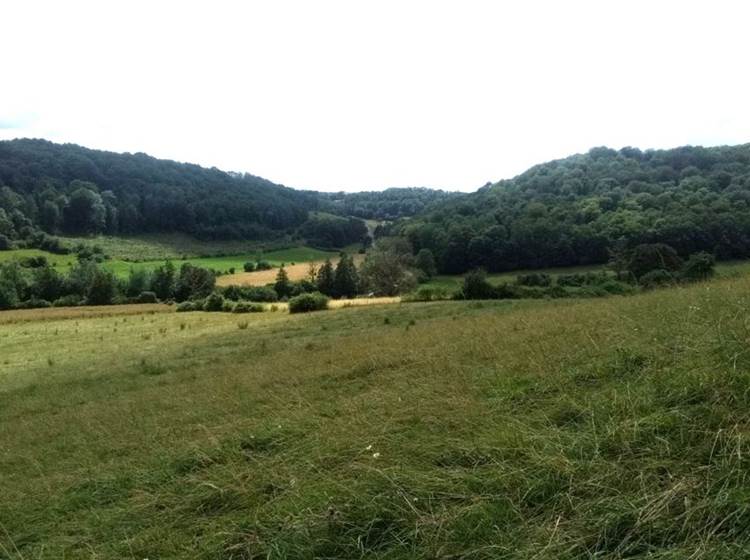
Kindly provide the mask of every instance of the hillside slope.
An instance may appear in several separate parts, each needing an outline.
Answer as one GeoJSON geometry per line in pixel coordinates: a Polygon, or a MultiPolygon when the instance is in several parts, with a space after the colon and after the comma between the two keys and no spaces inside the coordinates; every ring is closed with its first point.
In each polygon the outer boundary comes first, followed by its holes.
{"type": "Polygon", "coordinates": [[[235,175],[194,165],[158,159],[142,154],[122,154],[88,149],[70,144],[60,145],[45,140],[0,141],[0,189],[0,206],[12,219],[16,230],[23,229],[25,221],[50,233],[58,231],[73,233],[105,232],[110,233],[181,232],[203,237],[262,237],[300,225],[307,218],[307,210],[315,207],[315,195],[283,187],[250,175],[235,175]]]}
{"type": "Polygon", "coordinates": [[[602,300],[415,304],[339,310],[305,316],[268,313],[249,316],[243,329],[230,314],[177,314],[107,315],[50,319],[0,325],[0,496],[0,555],[9,558],[184,558],[188,559],[317,558],[435,559],[440,558],[569,560],[590,558],[745,559],[750,546],[749,476],[750,470],[750,362],[747,350],[750,279],[743,278],[602,300]]]}
{"type": "Polygon", "coordinates": [[[618,151],[602,148],[536,166],[516,178],[485,187],[473,194],[443,203],[423,216],[402,223],[395,231],[407,236],[417,250],[424,248],[432,250],[442,272],[456,273],[480,266],[492,271],[601,263],[608,259],[610,250],[646,242],[664,242],[673,246],[682,254],[703,251],[714,252],[718,258],[745,258],[750,256],[750,144],[737,146],[708,148],[692,147],[648,151],[626,148],[618,151]]]}

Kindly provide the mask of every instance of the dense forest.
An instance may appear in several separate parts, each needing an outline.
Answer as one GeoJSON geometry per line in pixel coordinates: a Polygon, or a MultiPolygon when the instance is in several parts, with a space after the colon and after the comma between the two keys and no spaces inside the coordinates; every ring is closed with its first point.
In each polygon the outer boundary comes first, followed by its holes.
{"type": "Polygon", "coordinates": [[[433,189],[412,187],[410,188],[389,188],[382,191],[369,191],[353,193],[321,193],[321,197],[327,202],[326,207],[331,211],[339,214],[355,216],[361,218],[387,221],[401,218],[414,216],[423,212],[436,203],[466,195],[462,193],[433,189]]]}
{"type": "Polygon", "coordinates": [[[19,139],[0,143],[0,247],[8,245],[9,241],[39,238],[39,233],[78,235],[95,234],[124,235],[179,232],[203,239],[301,239],[317,246],[340,247],[363,240],[367,235],[362,218],[395,219],[419,213],[432,203],[456,195],[427,189],[389,189],[381,193],[329,194],[288,188],[249,174],[226,173],[217,169],[153,158],[145,154],[122,154],[88,149],[72,144],[57,144],[43,140],[19,139]]]}
{"type": "MultiPolygon", "coordinates": [[[[158,159],[142,154],[120,154],[88,149],[68,144],[62,145],[40,140],[15,140],[0,143],[0,206],[18,236],[24,227],[35,226],[49,233],[85,234],[90,233],[129,234],[152,232],[180,232],[203,238],[268,238],[292,230],[305,222],[309,209],[317,207],[316,194],[283,187],[254,176],[231,174],[194,165],[158,159]]],[[[0,225],[0,234],[13,234],[6,225],[0,225]]]]}
{"type": "Polygon", "coordinates": [[[722,259],[750,257],[750,148],[750,144],[732,147],[684,147],[668,150],[653,150],[595,148],[586,153],[539,165],[513,179],[486,186],[471,195],[447,201],[421,216],[393,224],[390,233],[403,235],[411,241],[415,253],[424,249],[431,251],[441,272],[458,273],[479,267],[492,271],[601,263],[608,261],[616,253],[644,243],[664,243],[674,247],[681,256],[705,250],[722,259]]]}

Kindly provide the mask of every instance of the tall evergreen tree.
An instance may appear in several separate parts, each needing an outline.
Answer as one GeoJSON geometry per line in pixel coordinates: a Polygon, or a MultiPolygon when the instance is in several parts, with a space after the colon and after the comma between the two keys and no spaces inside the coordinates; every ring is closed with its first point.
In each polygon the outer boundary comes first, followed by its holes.
{"type": "Polygon", "coordinates": [[[351,298],[357,295],[359,284],[359,279],[356,267],[352,257],[342,252],[334,274],[334,290],[337,297],[351,298]]]}
{"type": "Polygon", "coordinates": [[[333,266],[329,259],[326,259],[323,265],[318,270],[316,283],[319,291],[324,294],[333,297],[335,293],[335,275],[333,266]]]}
{"type": "Polygon", "coordinates": [[[283,265],[282,265],[279,270],[276,277],[274,288],[279,298],[287,297],[291,295],[292,287],[287,273],[283,265]]]}

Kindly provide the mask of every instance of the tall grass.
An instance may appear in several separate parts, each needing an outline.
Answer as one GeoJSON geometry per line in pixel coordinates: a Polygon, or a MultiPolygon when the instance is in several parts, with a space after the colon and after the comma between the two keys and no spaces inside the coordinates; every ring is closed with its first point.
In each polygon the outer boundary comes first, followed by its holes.
{"type": "Polygon", "coordinates": [[[0,554],[12,558],[521,558],[549,559],[608,558],[744,558],[750,546],[749,472],[750,340],[750,279],[739,278],[621,298],[551,301],[448,302],[339,309],[311,315],[251,314],[242,330],[232,314],[176,314],[64,319],[0,326],[0,351],[11,363],[0,363],[0,554]],[[104,341],[87,341],[108,328],[104,341]]]}

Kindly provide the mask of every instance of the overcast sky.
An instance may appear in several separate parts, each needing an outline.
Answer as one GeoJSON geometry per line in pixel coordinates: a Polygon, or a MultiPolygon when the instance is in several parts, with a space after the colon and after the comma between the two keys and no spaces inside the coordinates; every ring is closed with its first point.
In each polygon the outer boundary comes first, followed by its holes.
{"type": "Polygon", "coordinates": [[[0,6],[0,138],[35,137],[117,151],[138,152],[258,175],[289,186],[325,190],[379,189],[390,186],[426,186],[472,191],[486,182],[514,176],[534,164],[598,146],[656,148],[691,144],[712,145],[750,142],[750,3],[742,1],[480,1],[350,0],[151,2],[4,0],[0,6]]]}

